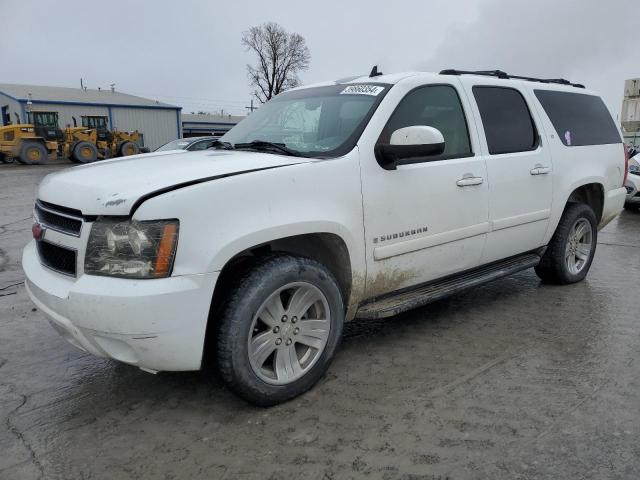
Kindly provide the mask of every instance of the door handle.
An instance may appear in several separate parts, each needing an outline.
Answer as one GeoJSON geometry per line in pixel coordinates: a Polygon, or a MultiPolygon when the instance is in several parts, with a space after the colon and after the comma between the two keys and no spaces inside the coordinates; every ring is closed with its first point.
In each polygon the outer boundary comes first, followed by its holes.
{"type": "Polygon", "coordinates": [[[543,175],[547,174],[551,172],[551,168],[547,166],[545,166],[538,164],[531,171],[530,169],[530,174],[533,175],[543,175]]]}
{"type": "Polygon", "coordinates": [[[470,175],[466,175],[462,177],[464,178],[459,179],[456,183],[457,186],[462,187],[478,185],[482,184],[484,180],[482,177],[475,177],[470,175]]]}

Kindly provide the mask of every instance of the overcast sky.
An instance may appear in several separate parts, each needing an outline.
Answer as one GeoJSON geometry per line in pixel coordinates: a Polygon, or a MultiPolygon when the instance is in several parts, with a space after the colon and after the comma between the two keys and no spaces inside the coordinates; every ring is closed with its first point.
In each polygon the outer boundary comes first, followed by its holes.
{"type": "Polygon", "coordinates": [[[312,55],[310,69],[301,76],[304,84],[368,72],[375,63],[384,72],[419,70],[434,71],[449,67],[464,69],[501,69],[515,74],[546,77],[564,77],[600,92],[615,115],[620,112],[624,79],[640,76],[640,52],[637,44],[640,33],[639,0],[490,0],[338,1],[262,0],[225,2],[190,0],[112,0],[105,2],[66,0],[0,0],[2,31],[0,42],[0,82],[79,87],[81,77],[89,88],[104,87],[115,82],[117,90],[180,105],[187,112],[199,110],[243,113],[252,96],[246,77],[246,64],[254,59],[240,44],[241,33],[249,27],[272,20],[305,36],[312,55]]]}

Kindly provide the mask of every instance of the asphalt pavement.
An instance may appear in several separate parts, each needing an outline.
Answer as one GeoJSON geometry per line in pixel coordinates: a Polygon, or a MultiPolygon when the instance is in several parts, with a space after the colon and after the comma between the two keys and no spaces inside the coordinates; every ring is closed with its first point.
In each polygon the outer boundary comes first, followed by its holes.
{"type": "Polygon", "coordinates": [[[26,297],[20,265],[21,249],[31,239],[31,216],[37,183],[48,173],[69,165],[37,166],[0,165],[0,479],[283,479],[629,479],[640,479],[640,213],[625,212],[600,233],[596,256],[586,281],[565,287],[542,285],[532,270],[385,321],[356,321],[347,325],[341,348],[326,377],[310,393],[269,410],[252,407],[230,394],[212,372],[150,374],[130,366],[92,356],[69,345],[52,329],[26,297]]]}

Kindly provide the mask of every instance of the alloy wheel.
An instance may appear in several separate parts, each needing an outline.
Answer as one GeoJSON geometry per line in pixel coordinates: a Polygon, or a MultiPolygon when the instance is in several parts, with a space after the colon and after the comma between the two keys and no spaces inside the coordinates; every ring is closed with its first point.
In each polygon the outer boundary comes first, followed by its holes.
{"type": "Polygon", "coordinates": [[[306,374],[320,358],[327,344],[331,322],[329,305],[327,299],[320,289],[309,283],[303,282],[296,282],[285,285],[274,292],[263,302],[253,319],[248,340],[248,353],[251,366],[255,374],[262,380],[270,384],[281,385],[288,384],[297,380],[306,374]]]}
{"type": "Polygon", "coordinates": [[[568,270],[571,274],[576,275],[582,271],[588,263],[590,257],[592,253],[593,234],[591,225],[587,219],[583,218],[579,218],[574,224],[571,229],[568,237],[565,252],[565,259],[568,270]]]}

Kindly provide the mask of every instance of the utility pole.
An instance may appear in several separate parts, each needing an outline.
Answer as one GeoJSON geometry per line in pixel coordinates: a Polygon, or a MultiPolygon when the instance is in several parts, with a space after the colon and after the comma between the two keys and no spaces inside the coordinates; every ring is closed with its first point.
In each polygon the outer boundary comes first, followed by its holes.
{"type": "Polygon", "coordinates": [[[257,109],[259,107],[254,107],[254,101],[255,100],[251,99],[250,106],[248,106],[244,107],[250,111],[249,115],[250,114],[254,112],[253,111],[257,109]]]}

